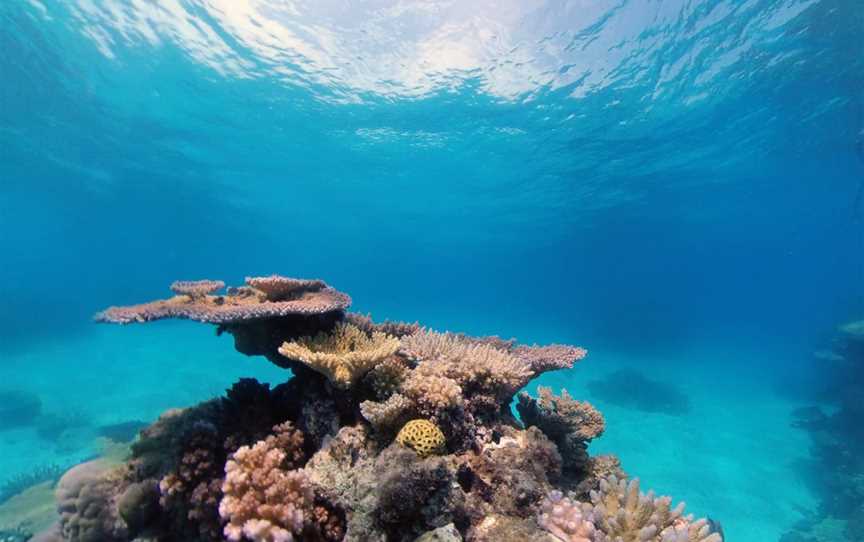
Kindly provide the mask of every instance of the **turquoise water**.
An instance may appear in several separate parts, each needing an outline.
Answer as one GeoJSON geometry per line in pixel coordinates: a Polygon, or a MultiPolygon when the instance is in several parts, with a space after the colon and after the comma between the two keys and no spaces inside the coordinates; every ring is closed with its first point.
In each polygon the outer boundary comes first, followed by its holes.
{"type": "Polygon", "coordinates": [[[287,375],[262,359],[246,358],[205,327],[176,321],[121,329],[93,325],[89,318],[102,307],[163,297],[173,279],[214,278],[237,284],[247,275],[317,276],[353,296],[355,310],[456,331],[517,337],[524,342],[569,342],[587,347],[591,355],[575,369],[540,379],[596,404],[607,417],[607,431],[591,450],[617,453],[644,484],[688,502],[690,511],[722,521],[729,541],[771,542],[819,508],[821,495],[799,466],[810,457],[808,434],[790,426],[791,411],[814,402],[805,384],[822,371],[809,355],[829,340],[837,324],[864,316],[862,205],[864,114],[864,11],[857,1],[645,2],[306,2],[13,0],[0,4],[0,376],[3,388],[35,393],[45,413],[69,415],[66,432],[47,440],[29,425],[0,431],[2,481],[47,464],[68,465],[93,455],[99,426],[132,420],[151,421],[165,408],[192,404],[219,393],[242,375],[279,383],[287,375]],[[684,396],[686,406],[657,411],[617,400],[601,385],[607,375],[632,369],[684,396]]]}

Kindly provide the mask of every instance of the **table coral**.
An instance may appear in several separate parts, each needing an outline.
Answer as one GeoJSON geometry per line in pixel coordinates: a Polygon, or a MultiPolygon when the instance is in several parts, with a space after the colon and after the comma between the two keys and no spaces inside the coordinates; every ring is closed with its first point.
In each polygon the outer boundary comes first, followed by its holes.
{"type": "Polygon", "coordinates": [[[170,288],[175,294],[188,296],[196,299],[204,297],[207,295],[212,294],[225,287],[225,283],[220,280],[197,280],[195,281],[176,281],[171,284],[170,288]]]}
{"type": "Polygon", "coordinates": [[[357,327],[347,323],[339,323],[332,331],[319,333],[313,337],[308,336],[283,343],[278,352],[287,358],[300,361],[316,371],[326,376],[331,383],[340,388],[346,389],[351,387],[357,380],[399,349],[401,343],[396,338],[377,331],[369,335],[357,327]]]}
{"type": "MultiPolygon", "coordinates": [[[[207,323],[222,324],[295,315],[312,315],[345,310],[351,303],[350,297],[321,283],[320,287],[300,290],[297,295],[287,300],[272,301],[238,293],[221,296],[205,295],[192,296],[182,295],[166,300],[159,300],[143,304],[124,307],[111,307],[95,315],[94,319],[98,322],[126,324],[137,322],[145,322],[168,318],[188,319],[207,323]]],[[[193,284],[175,282],[174,286],[181,284],[193,284]]],[[[215,285],[218,281],[206,281],[215,285]]]]}
{"type": "Polygon", "coordinates": [[[274,388],[243,378],[223,396],[186,409],[169,411],[140,433],[124,466],[107,470],[73,469],[61,484],[59,527],[42,538],[69,542],[155,540],[216,541],[401,542],[432,539],[440,534],[472,542],[582,541],[603,542],[717,542],[718,536],[705,530],[707,523],[683,516],[664,499],[640,494],[637,482],[627,482],[615,456],[589,457],[586,443],[604,430],[603,416],[589,405],[542,388],[537,399],[522,395],[518,404],[525,426],[512,415],[511,405],[517,392],[544,370],[567,369],[584,356],[584,349],[568,345],[523,346],[510,339],[438,332],[402,322],[374,323],[370,317],[345,312],[351,299],[320,281],[273,276],[252,278],[222,295],[186,291],[174,298],[131,307],[111,308],[97,315],[97,321],[123,324],[172,317],[216,324],[218,333],[232,334],[236,351],[262,357],[293,372],[288,380],[274,388]]]}

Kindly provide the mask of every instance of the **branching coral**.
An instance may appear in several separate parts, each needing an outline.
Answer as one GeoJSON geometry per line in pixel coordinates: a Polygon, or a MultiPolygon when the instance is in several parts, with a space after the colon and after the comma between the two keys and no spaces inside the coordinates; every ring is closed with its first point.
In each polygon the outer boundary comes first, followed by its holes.
{"type": "Polygon", "coordinates": [[[541,504],[540,512],[538,516],[538,524],[563,542],[597,542],[597,533],[594,526],[593,510],[590,504],[574,502],[563,496],[562,492],[556,490],[551,492],[541,504]]]}
{"type": "Polygon", "coordinates": [[[390,396],[386,401],[382,402],[365,401],[360,404],[360,410],[363,417],[378,431],[384,433],[395,431],[395,427],[406,422],[406,417],[413,414],[413,403],[405,397],[397,393],[390,396]]]}
{"type": "Polygon", "coordinates": [[[461,386],[466,395],[483,395],[501,399],[505,399],[527,383],[532,375],[528,365],[505,350],[499,349],[486,342],[476,343],[454,334],[424,330],[402,339],[403,351],[411,357],[420,361],[419,367],[428,373],[449,378],[461,386]]]}
{"type": "Polygon", "coordinates": [[[566,390],[562,390],[561,397],[556,397],[549,388],[540,386],[538,390],[539,398],[535,399],[524,392],[519,395],[517,409],[525,424],[537,426],[557,444],[564,460],[566,469],[583,470],[588,459],[587,445],[591,440],[601,435],[605,428],[605,422],[601,413],[589,403],[573,400],[566,390]]]}
{"type": "Polygon", "coordinates": [[[411,448],[421,456],[436,454],[444,452],[445,438],[442,432],[435,424],[423,419],[417,419],[408,422],[399,432],[396,438],[397,442],[402,445],[411,448]]]}
{"type": "Polygon", "coordinates": [[[587,355],[587,351],[583,348],[566,345],[557,345],[539,346],[535,345],[533,346],[518,346],[513,349],[512,353],[527,363],[535,375],[548,371],[553,370],[572,368],[574,364],[582,359],[587,355]]]}
{"type": "Polygon", "coordinates": [[[251,446],[243,446],[234,453],[225,465],[225,480],[222,486],[224,495],[219,505],[219,515],[228,522],[224,529],[224,534],[229,540],[238,541],[245,537],[254,542],[293,542],[295,535],[300,535],[311,518],[314,501],[314,492],[312,486],[303,470],[290,470],[296,463],[303,437],[287,424],[279,427],[276,434],[251,446]]]}
{"type": "Polygon", "coordinates": [[[348,389],[361,377],[399,349],[400,343],[398,339],[380,332],[373,332],[371,336],[351,324],[340,322],[330,333],[323,332],[313,337],[306,336],[294,341],[283,343],[278,352],[287,358],[300,361],[327,377],[329,381],[339,388],[348,389]]]}
{"type": "Polygon", "coordinates": [[[683,516],[684,502],[672,509],[670,497],[656,497],[651,490],[646,494],[641,493],[638,479],[619,479],[613,476],[600,482],[600,489],[591,493],[594,520],[597,528],[608,537],[600,542],[654,542],[722,542],[722,538],[719,534],[711,533],[705,520],[694,521],[691,516],[683,516]]]}

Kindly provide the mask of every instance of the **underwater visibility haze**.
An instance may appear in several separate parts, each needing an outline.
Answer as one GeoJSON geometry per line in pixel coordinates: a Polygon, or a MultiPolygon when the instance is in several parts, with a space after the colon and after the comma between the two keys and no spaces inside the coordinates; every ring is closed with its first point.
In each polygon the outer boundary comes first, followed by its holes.
{"type": "Polygon", "coordinates": [[[864,61],[864,6],[858,0],[574,0],[570,1],[10,0],[0,3],[0,517],[0,541],[355,541],[738,542],[861,542],[864,538],[864,61]]]}

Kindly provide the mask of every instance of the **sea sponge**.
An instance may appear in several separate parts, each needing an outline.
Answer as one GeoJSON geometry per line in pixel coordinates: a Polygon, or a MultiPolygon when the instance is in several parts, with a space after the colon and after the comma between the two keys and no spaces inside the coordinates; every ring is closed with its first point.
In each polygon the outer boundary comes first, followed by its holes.
{"type": "Polygon", "coordinates": [[[418,419],[407,422],[399,432],[396,438],[397,442],[402,445],[411,448],[421,456],[426,456],[434,454],[439,454],[444,451],[445,439],[444,435],[440,429],[430,421],[422,419],[418,419]]]}
{"type": "Polygon", "coordinates": [[[342,389],[351,388],[357,380],[377,365],[396,352],[400,347],[399,339],[380,332],[373,332],[371,336],[352,324],[341,322],[329,333],[320,333],[313,337],[306,336],[290,342],[283,343],[278,352],[287,358],[300,361],[316,371],[326,376],[331,383],[342,389]]]}

